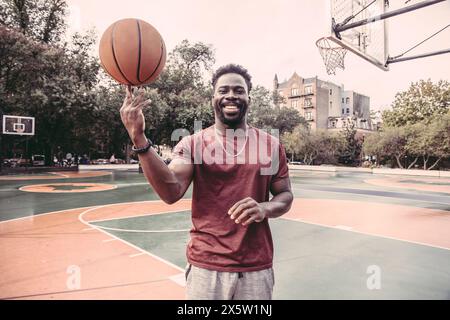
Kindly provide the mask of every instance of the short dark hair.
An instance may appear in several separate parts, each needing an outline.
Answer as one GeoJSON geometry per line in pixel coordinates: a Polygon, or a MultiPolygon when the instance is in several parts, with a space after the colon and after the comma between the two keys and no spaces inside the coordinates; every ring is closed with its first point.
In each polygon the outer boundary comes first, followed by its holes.
{"type": "Polygon", "coordinates": [[[221,67],[216,70],[212,77],[212,85],[214,89],[217,82],[217,81],[222,75],[226,74],[233,73],[241,75],[244,79],[247,85],[249,94],[252,88],[251,77],[249,73],[248,74],[248,70],[240,65],[234,64],[228,64],[226,65],[221,67]]]}

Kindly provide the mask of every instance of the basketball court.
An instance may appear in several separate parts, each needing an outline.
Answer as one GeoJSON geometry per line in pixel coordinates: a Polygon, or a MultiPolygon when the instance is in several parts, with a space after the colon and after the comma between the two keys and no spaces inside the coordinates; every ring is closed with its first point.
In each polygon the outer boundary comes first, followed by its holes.
{"type": "MultiPolygon", "coordinates": [[[[1,278],[0,283],[1,299],[184,299],[184,268],[186,264],[185,249],[189,239],[190,219],[190,189],[183,200],[171,206],[160,201],[138,171],[80,171],[79,175],[48,180],[48,175],[16,179],[12,177],[0,180],[0,197],[1,209],[0,236],[1,278]]],[[[295,200],[288,214],[270,221],[275,249],[274,265],[276,280],[274,299],[450,299],[450,233],[450,178],[395,177],[358,173],[303,172],[290,170],[295,200]],[[370,284],[375,270],[379,276],[379,283],[373,288],[370,284]]]]}
{"type": "MultiPolygon", "coordinates": [[[[172,205],[162,203],[138,170],[89,170],[76,172],[53,172],[0,176],[0,299],[184,299],[185,286],[186,246],[189,240],[191,199],[191,186],[183,199],[172,205]]],[[[292,168],[290,174],[295,199],[289,213],[270,221],[275,251],[274,263],[275,277],[274,299],[450,299],[450,178],[434,178],[410,176],[393,176],[355,172],[306,172],[292,168]]],[[[329,74],[334,74],[337,67],[343,69],[347,51],[386,71],[392,63],[450,52],[446,49],[417,56],[402,57],[415,47],[396,55],[389,52],[386,18],[438,3],[443,0],[427,1],[388,14],[388,0],[331,0],[330,32],[316,42],[329,74]]],[[[6,116],[3,121],[3,134],[34,135],[34,117],[6,116]]],[[[136,75],[136,81],[128,81],[119,70],[125,84],[143,83],[154,75],[136,75]]],[[[156,70],[161,70],[165,47],[162,41],[158,48],[156,70]]],[[[114,51],[112,36],[103,39],[102,48],[114,51]]],[[[138,33],[145,26],[133,23],[138,33]]],[[[113,53],[110,57],[117,64],[113,53]]]]}

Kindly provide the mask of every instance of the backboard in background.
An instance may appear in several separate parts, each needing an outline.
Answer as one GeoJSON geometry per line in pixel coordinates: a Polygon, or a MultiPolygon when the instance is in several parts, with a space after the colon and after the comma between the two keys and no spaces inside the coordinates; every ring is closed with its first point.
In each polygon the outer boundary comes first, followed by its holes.
{"type": "Polygon", "coordinates": [[[35,118],[33,117],[16,116],[8,115],[3,115],[2,128],[3,128],[2,132],[3,134],[20,135],[35,135],[35,118]]]}
{"type": "MultiPolygon", "coordinates": [[[[389,71],[389,64],[449,53],[450,53],[450,48],[411,56],[403,56],[420,45],[438,34],[450,26],[449,24],[422,41],[400,54],[395,56],[389,56],[388,39],[388,29],[386,19],[390,18],[416,10],[440,3],[444,3],[447,0],[426,0],[408,5],[409,1],[405,1],[404,6],[395,10],[388,10],[389,4],[389,0],[330,0],[329,15],[329,33],[315,42],[317,46],[325,64],[326,68],[328,74],[335,74],[336,68],[344,69],[344,59],[347,51],[354,53],[379,68],[385,71],[389,71]]],[[[444,39],[443,43],[449,43],[444,39]]]]}
{"type": "Polygon", "coordinates": [[[330,11],[330,34],[328,38],[340,46],[350,51],[385,71],[389,69],[386,64],[388,57],[388,33],[386,20],[380,20],[338,32],[336,32],[336,26],[347,26],[354,22],[370,18],[385,13],[388,6],[388,1],[382,0],[331,0],[330,11]]]}

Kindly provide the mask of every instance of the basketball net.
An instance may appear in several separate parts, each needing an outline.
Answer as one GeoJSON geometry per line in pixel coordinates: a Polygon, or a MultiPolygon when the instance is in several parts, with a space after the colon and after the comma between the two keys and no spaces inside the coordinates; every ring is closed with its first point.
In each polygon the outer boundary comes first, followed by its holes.
{"type": "Polygon", "coordinates": [[[345,69],[344,64],[344,59],[347,52],[345,48],[340,47],[339,45],[325,37],[317,40],[315,45],[317,46],[325,64],[327,73],[330,75],[332,74],[335,75],[336,68],[340,68],[343,70],[345,69]]]}

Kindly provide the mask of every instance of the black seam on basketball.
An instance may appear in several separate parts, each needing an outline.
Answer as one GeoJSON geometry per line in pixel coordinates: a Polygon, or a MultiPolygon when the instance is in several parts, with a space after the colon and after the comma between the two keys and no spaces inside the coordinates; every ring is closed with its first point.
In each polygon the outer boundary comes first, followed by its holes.
{"type": "Polygon", "coordinates": [[[156,67],[151,75],[144,80],[143,83],[144,83],[154,75],[154,74],[158,69],[161,63],[164,53],[164,43],[162,39],[161,41],[161,52],[160,59],[157,66],[156,67]]]}
{"type": "Polygon", "coordinates": [[[138,61],[137,72],[137,76],[138,82],[141,82],[140,78],[140,74],[141,56],[141,33],[139,20],[137,20],[138,36],[139,47],[138,50],[138,61]]]}
{"type": "Polygon", "coordinates": [[[118,63],[115,52],[114,45],[114,32],[116,25],[115,23],[113,26],[113,28],[111,34],[111,41],[113,57],[116,65],[120,73],[127,82],[128,80],[128,84],[130,85],[134,85],[124,74],[121,69],[118,63]]]}

